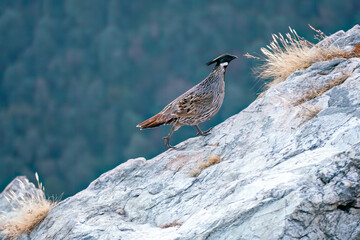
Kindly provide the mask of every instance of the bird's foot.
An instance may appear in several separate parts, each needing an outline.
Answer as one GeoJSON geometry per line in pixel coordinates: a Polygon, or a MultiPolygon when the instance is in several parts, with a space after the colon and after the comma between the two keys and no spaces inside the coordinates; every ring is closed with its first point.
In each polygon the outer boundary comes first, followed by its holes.
{"type": "Polygon", "coordinates": [[[197,136],[201,135],[202,136],[206,136],[212,133],[209,132],[213,129],[213,127],[203,132],[201,131],[200,130],[197,134],[197,136]]]}
{"type": "Polygon", "coordinates": [[[163,138],[165,142],[166,147],[168,147],[170,149],[177,149],[175,147],[169,144],[169,137],[163,137],[163,138]]]}
{"type": "Polygon", "coordinates": [[[211,128],[210,128],[203,133],[207,135],[209,134],[210,134],[210,133],[213,128],[212,126],[211,128]]]}

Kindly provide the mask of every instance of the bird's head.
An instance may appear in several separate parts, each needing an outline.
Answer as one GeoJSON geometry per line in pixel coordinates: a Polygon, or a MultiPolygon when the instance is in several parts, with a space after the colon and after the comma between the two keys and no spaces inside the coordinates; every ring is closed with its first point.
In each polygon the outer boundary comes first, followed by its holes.
{"type": "Polygon", "coordinates": [[[216,63],[216,67],[217,66],[221,65],[219,66],[227,67],[227,66],[232,60],[237,58],[236,56],[228,54],[223,54],[218,57],[207,63],[208,66],[214,63],[216,63]]]}

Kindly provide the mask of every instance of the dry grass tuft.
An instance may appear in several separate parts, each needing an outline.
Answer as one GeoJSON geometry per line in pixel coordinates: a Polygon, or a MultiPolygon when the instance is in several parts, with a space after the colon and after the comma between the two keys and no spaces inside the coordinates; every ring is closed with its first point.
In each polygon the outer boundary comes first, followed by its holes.
{"type": "Polygon", "coordinates": [[[353,51],[349,53],[354,55],[352,56],[350,54],[350,57],[358,57],[360,56],[360,44],[356,44],[358,45],[355,45],[353,50],[351,50],[353,51]]]}
{"type": "Polygon", "coordinates": [[[313,106],[303,107],[302,106],[302,111],[300,111],[298,115],[303,117],[303,120],[301,124],[300,125],[310,120],[316,116],[322,109],[321,107],[312,105],[313,106]]]}
{"type": "Polygon", "coordinates": [[[164,229],[167,228],[173,227],[182,226],[182,223],[176,222],[177,221],[174,222],[160,226],[160,228],[164,229]]]}
{"type": "Polygon", "coordinates": [[[55,206],[57,202],[46,198],[45,193],[45,189],[39,181],[38,175],[36,172],[35,176],[38,184],[36,191],[30,192],[26,191],[24,182],[19,180],[20,187],[22,191],[17,194],[11,191],[7,194],[6,198],[13,208],[11,212],[3,213],[1,216],[2,220],[0,226],[0,232],[4,234],[6,239],[13,239],[22,234],[28,234],[46,217],[49,210],[55,206]]]}
{"type": "Polygon", "coordinates": [[[202,166],[204,169],[210,166],[220,163],[221,159],[219,155],[212,155],[209,159],[207,163],[203,163],[202,166]]]}
{"type": "Polygon", "coordinates": [[[219,146],[219,144],[221,143],[217,142],[213,144],[208,144],[208,146],[219,146]]]}
{"type": "Polygon", "coordinates": [[[346,74],[342,76],[334,79],[326,84],[318,88],[314,88],[306,92],[301,99],[298,99],[294,104],[294,106],[296,106],[300,105],[317,97],[320,96],[332,88],[341,84],[348,78],[349,78],[350,75],[346,74]]]}
{"type": "Polygon", "coordinates": [[[192,169],[189,174],[190,174],[191,177],[198,177],[202,171],[203,169],[200,168],[202,167],[199,167],[192,169]]]}
{"type": "Polygon", "coordinates": [[[315,32],[316,32],[315,36],[313,37],[316,39],[319,41],[320,41],[326,38],[327,37],[321,30],[317,29],[316,29],[312,26],[309,24],[307,25],[315,32]]]}
{"type": "Polygon", "coordinates": [[[202,171],[207,168],[213,165],[217,164],[221,162],[221,159],[219,155],[213,155],[207,160],[209,161],[204,162],[200,162],[197,167],[193,169],[190,173],[190,174],[192,177],[196,177],[199,176],[202,171]]]}
{"type": "MultiPolygon", "coordinates": [[[[360,44],[356,45],[351,52],[347,52],[335,47],[331,47],[321,48],[299,36],[295,30],[289,27],[290,32],[285,35],[285,37],[281,34],[272,34],[273,41],[263,49],[261,47],[262,57],[255,57],[247,53],[245,56],[249,58],[254,58],[262,61],[263,63],[260,67],[256,68],[254,72],[262,79],[270,79],[271,81],[265,85],[267,89],[285,80],[290,75],[296,71],[305,69],[317,62],[330,60],[336,58],[345,58],[360,57],[360,44]]],[[[310,26],[317,33],[315,37],[320,40],[326,38],[326,35],[310,26]]]]}

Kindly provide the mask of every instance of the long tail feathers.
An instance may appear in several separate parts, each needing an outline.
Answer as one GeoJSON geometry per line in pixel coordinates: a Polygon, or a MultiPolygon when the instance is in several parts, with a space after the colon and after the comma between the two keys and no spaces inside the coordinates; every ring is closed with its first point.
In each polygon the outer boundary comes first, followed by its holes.
{"type": "Polygon", "coordinates": [[[159,113],[152,117],[137,125],[138,128],[139,126],[141,130],[143,129],[150,128],[154,128],[164,124],[170,124],[176,120],[174,119],[167,120],[163,115],[159,113]]]}

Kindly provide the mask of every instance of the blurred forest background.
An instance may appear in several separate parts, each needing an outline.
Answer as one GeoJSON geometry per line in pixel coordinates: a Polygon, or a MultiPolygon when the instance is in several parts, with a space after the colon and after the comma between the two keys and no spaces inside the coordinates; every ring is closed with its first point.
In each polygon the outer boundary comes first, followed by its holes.
{"type": "MultiPolygon", "coordinates": [[[[159,111],[174,98],[206,77],[213,68],[205,66],[206,62],[225,52],[237,55],[239,59],[231,63],[228,69],[225,101],[217,116],[201,126],[203,130],[219,123],[242,110],[255,99],[263,84],[250,72],[256,61],[242,57],[247,52],[253,54],[260,53],[259,49],[270,42],[272,33],[287,33],[289,25],[307,39],[314,42],[314,32],[308,28],[308,23],[328,35],[342,29],[346,30],[360,22],[360,0],[341,1],[337,0],[300,1],[296,0],[251,1],[225,0],[182,1],[178,0],[125,1],[121,0],[1,0],[0,5],[0,192],[16,175],[25,175],[32,179],[37,170],[49,194],[60,194],[71,195],[84,188],[102,173],[131,158],[142,156],[150,158],[165,150],[162,137],[167,135],[170,126],[140,132],[136,125],[159,111]]],[[[175,144],[196,134],[195,128],[184,127],[174,134],[171,143],[175,144]]]]}

